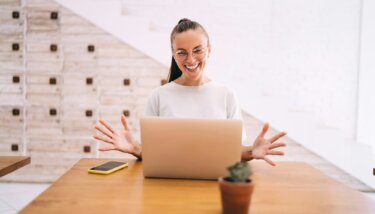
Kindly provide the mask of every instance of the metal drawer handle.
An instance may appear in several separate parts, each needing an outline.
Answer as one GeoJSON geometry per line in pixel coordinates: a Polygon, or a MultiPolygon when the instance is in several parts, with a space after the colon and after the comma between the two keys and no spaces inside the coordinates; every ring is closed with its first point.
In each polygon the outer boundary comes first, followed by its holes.
{"type": "Polygon", "coordinates": [[[50,51],[52,52],[56,52],[58,50],[58,46],[55,44],[51,44],[50,47],[50,51]]]}
{"type": "Polygon", "coordinates": [[[93,114],[92,110],[86,110],[85,114],[87,118],[88,117],[92,117],[93,114]]]}
{"type": "Polygon", "coordinates": [[[90,153],[91,151],[91,147],[86,145],[83,147],[84,154],[85,153],[90,153]]]}
{"type": "Polygon", "coordinates": [[[57,82],[56,78],[52,77],[49,79],[49,84],[52,85],[56,85],[57,83],[57,82]]]}
{"type": "Polygon", "coordinates": [[[127,78],[123,80],[123,85],[128,86],[130,85],[130,79],[127,78]]]}
{"type": "Polygon", "coordinates": [[[128,110],[124,110],[123,113],[125,117],[129,117],[130,115],[130,111],[128,110]]]}
{"type": "Polygon", "coordinates": [[[18,51],[20,47],[18,43],[13,43],[12,46],[12,50],[14,51],[18,51]]]}
{"type": "Polygon", "coordinates": [[[13,11],[12,14],[12,18],[14,19],[18,19],[20,16],[19,11],[13,11]]]}
{"type": "Polygon", "coordinates": [[[20,77],[18,76],[13,76],[12,80],[14,84],[15,83],[19,83],[20,81],[20,77]]]}
{"type": "Polygon", "coordinates": [[[93,78],[89,77],[87,78],[86,79],[86,84],[88,85],[92,85],[93,83],[93,78]]]}
{"type": "Polygon", "coordinates": [[[59,19],[58,18],[58,12],[54,11],[52,13],[51,11],[50,19],[55,20],[59,19]]]}
{"type": "Polygon", "coordinates": [[[95,50],[95,46],[93,45],[88,45],[87,49],[89,53],[90,52],[94,52],[95,50]]]}
{"type": "Polygon", "coordinates": [[[53,108],[49,110],[49,113],[52,117],[53,116],[57,115],[57,110],[53,108]]]}
{"type": "Polygon", "coordinates": [[[20,110],[18,108],[14,108],[13,110],[12,108],[12,115],[15,116],[19,116],[20,114],[20,110]]]}
{"type": "Polygon", "coordinates": [[[18,144],[12,144],[11,147],[11,151],[18,151],[19,149],[19,148],[18,144]]]}

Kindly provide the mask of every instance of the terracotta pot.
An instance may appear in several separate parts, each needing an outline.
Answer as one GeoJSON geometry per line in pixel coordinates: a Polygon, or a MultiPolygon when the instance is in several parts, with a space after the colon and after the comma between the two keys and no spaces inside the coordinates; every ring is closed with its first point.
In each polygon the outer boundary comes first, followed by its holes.
{"type": "Polygon", "coordinates": [[[246,183],[230,182],[225,180],[222,176],[219,180],[219,185],[221,194],[222,210],[224,214],[247,214],[249,210],[251,201],[251,196],[254,188],[254,184],[250,180],[246,183]]]}

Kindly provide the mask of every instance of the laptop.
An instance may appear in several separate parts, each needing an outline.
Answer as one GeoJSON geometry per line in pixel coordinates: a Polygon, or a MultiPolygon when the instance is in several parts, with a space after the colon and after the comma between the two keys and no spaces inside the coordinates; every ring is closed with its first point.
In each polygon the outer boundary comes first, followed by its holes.
{"type": "Polygon", "coordinates": [[[145,177],[150,178],[170,178],[193,179],[217,179],[221,176],[228,176],[227,167],[233,164],[241,159],[242,120],[210,119],[163,118],[155,117],[145,117],[140,119],[142,150],[143,172],[145,177]]]}

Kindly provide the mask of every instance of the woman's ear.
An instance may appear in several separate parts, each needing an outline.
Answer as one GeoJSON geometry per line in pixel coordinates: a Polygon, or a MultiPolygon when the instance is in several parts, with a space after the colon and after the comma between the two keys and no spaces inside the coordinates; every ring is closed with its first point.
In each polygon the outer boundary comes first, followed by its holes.
{"type": "Polygon", "coordinates": [[[211,45],[209,43],[208,48],[207,58],[209,58],[211,51],[211,45]]]}

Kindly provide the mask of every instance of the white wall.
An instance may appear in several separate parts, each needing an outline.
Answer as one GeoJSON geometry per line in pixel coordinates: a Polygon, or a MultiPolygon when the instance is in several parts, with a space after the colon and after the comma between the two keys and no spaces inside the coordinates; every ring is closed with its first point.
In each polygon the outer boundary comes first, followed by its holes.
{"type": "Polygon", "coordinates": [[[240,81],[239,87],[243,89],[241,95],[249,111],[263,119],[276,123],[277,127],[282,128],[289,115],[295,112],[309,113],[319,125],[341,129],[351,139],[354,135],[355,111],[356,107],[357,69],[358,45],[359,1],[340,1],[273,1],[268,5],[257,5],[252,12],[260,14],[258,7],[264,8],[262,16],[250,19],[250,21],[257,24],[248,25],[241,35],[245,45],[239,43],[237,48],[247,49],[246,55],[242,54],[242,65],[238,65],[237,71],[234,75],[234,82],[240,81]],[[267,106],[259,106],[256,99],[275,99],[267,106]],[[268,116],[272,110],[278,112],[280,108],[283,115],[268,116]],[[246,100],[247,95],[246,90],[255,93],[246,100]]]}
{"type": "Polygon", "coordinates": [[[375,151],[375,112],[374,114],[375,106],[375,62],[374,58],[375,54],[375,7],[375,1],[371,0],[363,0],[363,4],[361,40],[360,65],[359,82],[359,98],[358,121],[358,125],[357,129],[358,131],[357,138],[359,142],[368,144],[372,146],[374,153],[375,151]]]}

